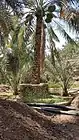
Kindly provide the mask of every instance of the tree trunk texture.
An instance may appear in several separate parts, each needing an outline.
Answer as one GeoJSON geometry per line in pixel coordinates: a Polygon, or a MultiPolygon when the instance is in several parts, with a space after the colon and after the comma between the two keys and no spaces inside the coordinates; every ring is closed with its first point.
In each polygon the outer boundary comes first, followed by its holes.
{"type": "Polygon", "coordinates": [[[45,34],[44,23],[42,21],[42,30],[41,41],[40,54],[40,72],[42,75],[44,66],[45,53],[45,34]]]}
{"type": "Polygon", "coordinates": [[[14,76],[14,77],[13,90],[14,90],[13,93],[14,95],[18,95],[18,86],[17,75],[14,76]]]}
{"type": "Polygon", "coordinates": [[[14,88],[14,92],[13,93],[14,95],[18,95],[18,91],[17,84],[14,88]]]}
{"type": "Polygon", "coordinates": [[[34,84],[39,84],[40,82],[40,51],[41,45],[42,31],[42,17],[40,16],[37,17],[36,26],[36,31],[35,42],[34,55],[34,64],[33,69],[32,82],[34,84]]]}
{"type": "Polygon", "coordinates": [[[54,49],[55,45],[54,40],[51,45],[50,43],[51,47],[50,45],[51,49],[51,60],[54,67],[55,67],[55,61],[54,54],[55,56],[54,51],[54,49]]]}
{"type": "Polygon", "coordinates": [[[64,83],[63,92],[63,96],[68,96],[68,92],[67,87],[64,83]]]}

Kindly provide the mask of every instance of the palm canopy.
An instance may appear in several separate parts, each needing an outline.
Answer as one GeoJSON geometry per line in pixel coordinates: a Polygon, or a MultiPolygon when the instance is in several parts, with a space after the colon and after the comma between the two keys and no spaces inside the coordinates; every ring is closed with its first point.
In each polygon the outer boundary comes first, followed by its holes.
{"type": "Polygon", "coordinates": [[[11,6],[15,13],[16,12],[19,16],[20,14],[23,18],[24,13],[26,16],[27,21],[32,19],[34,14],[34,16],[36,16],[40,14],[41,12],[41,17],[42,15],[44,19],[45,17],[46,19],[47,24],[48,22],[52,22],[51,21],[54,16],[56,19],[56,15],[54,15],[54,12],[60,13],[58,15],[57,13],[57,18],[61,18],[65,19],[69,24],[71,28],[71,25],[75,28],[78,33],[79,29],[79,1],[77,0],[26,0],[28,1],[24,0],[1,0],[0,3],[0,5],[4,5],[6,1],[7,6],[8,5],[11,6]],[[27,8],[27,12],[23,12],[26,11],[27,8]],[[47,18],[46,17],[47,15],[47,18]]]}
{"type": "MultiPolygon", "coordinates": [[[[79,0],[5,0],[7,4],[11,6],[14,11],[18,14],[22,14],[23,17],[25,7],[26,8],[30,9],[30,15],[31,14],[33,14],[37,16],[37,12],[42,14],[43,18],[44,17],[48,9],[47,8],[48,6],[52,6],[54,7],[50,7],[49,10],[50,10],[54,11],[55,9],[54,5],[60,7],[59,10],[60,11],[57,11],[57,9],[55,10],[61,14],[58,15],[60,15],[59,18],[63,18],[63,19],[67,20],[67,21],[71,27],[71,25],[77,30],[75,31],[79,32],[79,0]]],[[[27,12],[28,14],[29,12],[29,11],[27,12]]],[[[52,17],[52,15],[49,16],[52,17]]],[[[54,12],[53,15],[54,17],[54,12]]],[[[0,0],[2,1],[4,0],[0,0]]]]}

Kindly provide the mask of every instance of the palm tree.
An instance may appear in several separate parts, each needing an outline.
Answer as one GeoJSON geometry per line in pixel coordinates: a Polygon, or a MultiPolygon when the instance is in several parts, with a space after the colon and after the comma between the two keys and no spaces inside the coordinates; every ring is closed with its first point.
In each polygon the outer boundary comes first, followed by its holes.
{"type": "MultiPolygon", "coordinates": [[[[62,17],[63,19],[68,21],[71,26],[72,24],[75,28],[77,30],[79,29],[78,26],[77,27],[79,21],[77,19],[76,21],[76,15],[78,15],[78,12],[72,7],[70,7],[74,4],[75,4],[73,0],[52,0],[48,1],[44,0],[29,0],[27,1],[23,0],[23,2],[25,6],[26,9],[27,7],[29,12],[26,12],[27,14],[26,18],[27,22],[27,24],[30,23],[34,16],[35,18],[36,16],[36,31],[35,40],[35,44],[34,53],[35,51],[34,59],[33,76],[32,83],[40,83],[40,62],[43,62],[39,60],[41,60],[40,51],[41,53],[40,49],[42,50],[44,49],[41,49],[43,46],[41,42],[42,41],[41,37],[42,39],[42,27],[44,19],[45,19],[46,22],[49,23],[53,20],[51,19],[60,18],[54,15],[54,13],[57,9],[56,8],[56,4],[59,8],[60,7],[59,13],[61,19],[62,17]],[[75,15],[75,16],[71,16],[71,15],[75,15]],[[29,21],[29,19],[31,21],[29,22],[29,21]],[[71,3],[72,1],[72,5],[71,3]],[[72,23],[73,20],[73,24],[72,23]],[[75,23],[77,24],[74,24],[75,23]]],[[[21,5],[22,2],[20,2],[17,0],[14,1],[6,0],[9,5],[10,3],[10,5],[14,10],[18,12],[18,7],[22,8],[21,5]]],[[[63,31],[65,36],[67,36],[67,39],[70,40],[71,40],[69,36],[67,35],[66,31],[64,32],[63,28],[60,26],[62,28],[62,32],[63,31]]],[[[75,0],[75,1],[79,2],[76,0],[75,0]]]]}

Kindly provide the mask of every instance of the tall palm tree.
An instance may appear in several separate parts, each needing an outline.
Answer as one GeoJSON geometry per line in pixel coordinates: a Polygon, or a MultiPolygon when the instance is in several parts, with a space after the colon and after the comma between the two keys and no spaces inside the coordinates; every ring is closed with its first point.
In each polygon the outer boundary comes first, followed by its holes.
{"type": "MultiPolygon", "coordinates": [[[[40,83],[40,65],[41,59],[40,52],[41,46],[43,46],[41,42],[42,41],[41,37],[42,39],[42,27],[44,19],[45,19],[46,22],[49,23],[53,20],[52,19],[56,18],[63,18],[63,19],[68,21],[70,25],[72,24],[75,28],[77,30],[79,29],[78,26],[77,27],[79,21],[77,20],[76,19],[77,16],[76,15],[78,15],[78,12],[71,6],[75,4],[73,0],[48,0],[50,1],[46,0],[24,0],[20,2],[17,0],[13,1],[15,0],[10,1],[12,0],[6,0],[7,3],[10,4],[10,5],[14,10],[18,12],[19,10],[18,8],[22,9],[22,5],[21,5],[23,2],[26,9],[27,7],[29,12],[26,12],[27,23],[28,25],[29,19],[31,24],[31,21],[35,16],[36,20],[36,27],[35,44],[34,52],[35,52],[34,58],[35,60],[34,59],[33,75],[32,83],[40,83]],[[59,12],[58,10],[60,16],[58,17],[58,13],[57,16],[53,13],[56,11],[57,11],[56,6],[61,8],[60,9],[59,12]],[[71,16],[71,15],[75,15],[75,16],[71,16]],[[73,25],[72,23],[73,20],[73,25]],[[75,23],[77,24],[74,24],[75,23]]],[[[70,39],[69,35],[68,37],[66,31],[64,32],[63,28],[62,30],[67,37],[69,41],[70,39]]],[[[78,2],[77,0],[74,1],[78,2]]],[[[61,25],[60,27],[62,28],[61,25]]]]}

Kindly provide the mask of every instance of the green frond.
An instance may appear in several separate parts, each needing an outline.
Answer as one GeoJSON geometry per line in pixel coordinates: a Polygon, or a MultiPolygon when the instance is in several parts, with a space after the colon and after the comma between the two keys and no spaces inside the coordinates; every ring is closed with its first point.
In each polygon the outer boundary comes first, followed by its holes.
{"type": "MultiPolygon", "coordinates": [[[[52,27],[50,25],[49,31],[48,29],[49,40],[51,52],[51,58],[53,66],[55,67],[55,61],[59,61],[57,62],[61,63],[61,61],[59,53],[55,45],[54,39],[56,41],[57,41],[53,35],[54,35],[52,31],[53,31],[52,27]]],[[[56,36],[58,40],[59,41],[58,37],[56,36]]]]}
{"type": "Polygon", "coordinates": [[[22,46],[24,39],[24,34],[25,28],[23,27],[21,28],[20,29],[18,36],[18,46],[20,50],[22,47],[22,46]]]}
{"type": "Polygon", "coordinates": [[[50,35],[50,37],[54,39],[55,41],[60,42],[57,35],[55,33],[52,27],[50,26],[51,27],[47,28],[48,32],[50,35]]]}
{"type": "Polygon", "coordinates": [[[17,42],[18,38],[18,35],[21,27],[19,26],[17,26],[14,31],[12,35],[12,40],[10,42],[10,46],[13,50],[15,48],[16,49],[17,49],[18,41],[17,42]],[[14,47],[14,46],[15,46],[16,47],[14,47]]]}
{"type": "Polygon", "coordinates": [[[57,27],[57,28],[60,33],[69,43],[77,45],[75,41],[74,42],[74,38],[73,40],[70,36],[62,26],[59,22],[53,21],[56,23],[57,27]]]}

